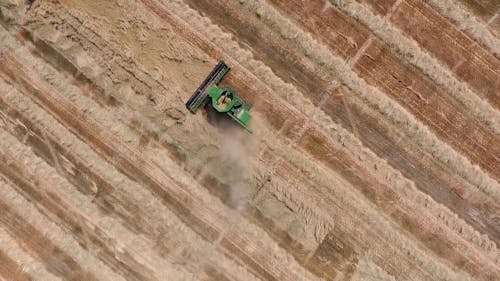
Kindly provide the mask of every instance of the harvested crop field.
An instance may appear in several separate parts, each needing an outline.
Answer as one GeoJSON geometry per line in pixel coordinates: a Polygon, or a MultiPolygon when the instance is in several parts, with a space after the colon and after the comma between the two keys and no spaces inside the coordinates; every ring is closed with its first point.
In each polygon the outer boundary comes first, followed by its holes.
{"type": "Polygon", "coordinates": [[[353,280],[500,280],[500,6],[497,0],[113,0],[0,0],[0,280],[353,280]],[[221,58],[233,69],[221,83],[234,89],[251,107],[253,135],[248,133],[231,120],[206,109],[191,115],[184,104],[221,58]]]}

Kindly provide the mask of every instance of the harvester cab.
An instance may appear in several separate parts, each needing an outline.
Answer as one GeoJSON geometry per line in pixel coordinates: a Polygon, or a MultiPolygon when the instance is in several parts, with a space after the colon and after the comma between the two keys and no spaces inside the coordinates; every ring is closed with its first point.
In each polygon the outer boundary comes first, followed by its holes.
{"type": "Polygon", "coordinates": [[[249,105],[245,103],[239,98],[234,90],[228,87],[219,87],[218,85],[223,78],[231,69],[222,61],[219,62],[203,82],[186,103],[186,107],[192,114],[196,113],[199,108],[210,102],[210,104],[218,113],[225,113],[229,116],[249,132],[252,133],[252,130],[247,126],[251,118],[249,105]]]}

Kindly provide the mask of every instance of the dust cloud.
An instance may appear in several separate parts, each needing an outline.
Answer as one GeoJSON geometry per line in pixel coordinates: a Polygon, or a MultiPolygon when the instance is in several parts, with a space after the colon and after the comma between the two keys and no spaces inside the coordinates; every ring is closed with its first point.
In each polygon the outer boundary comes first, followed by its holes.
{"type": "MultiPolygon", "coordinates": [[[[250,124],[253,125],[254,133],[250,134],[234,123],[228,124],[224,122],[220,126],[222,133],[220,144],[217,157],[224,171],[221,178],[229,187],[227,198],[227,204],[239,212],[244,212],[249,200],[257,189],[254,183],[255,168],[254,164],[258,157],[259,153],[259,141],[260,137],[258,131],[256,116],[255,116],[250,124]]],[[[226,120],[233,122],[233,120],[226,120]]]]}
{"type": "Polygon", "coordinates": [[[222,139],[218,157],[224,170],[222,180],[224,180],[229,187],[227,200],[227,204],[240,212],[243,212],[245,208],[247,200],[252,195],[251,179],[253,172],[253,168],[249,161],[254,156],[251,149],[246,141],[251,139],[251,136],[246,136],[234,129],[224,133],[226,136],[222,139]]]}
{"type": "Polygon", "coordinates": [[[259,145],[261,137],[258,131],[259,117],[254,115],[249,125],[255,132],[251,134],[246,131],[233,120],[225,114],[211,114],[209,111],[209,122],[216,127],[220,134],[217,146],[217,150],[212,160],[207,162],[204,166],[204,172],[211,174],[227,187],[227,189],[222,199],[226,204],[240,213],[244,212],[249,200],[256,191],[256,187],[254,179],[256,164],[259,153],[259,145]]]}

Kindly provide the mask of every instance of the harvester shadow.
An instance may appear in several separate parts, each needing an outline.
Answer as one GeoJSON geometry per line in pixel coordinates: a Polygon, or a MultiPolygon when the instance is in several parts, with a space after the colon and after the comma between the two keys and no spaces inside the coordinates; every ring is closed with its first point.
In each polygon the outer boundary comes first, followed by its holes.
{"type": "Polygon", "coordinates": [[[221,113],[215,110],[211,105],[207,103],[204,107],[205,111],[207,114],[207,120],[210,125],[218,129],[220,129],[224,131],[228,131],[233,132],[236,130],[244,130],[241,126],[234,121],[231,117],[224,113],[221,113]]]}

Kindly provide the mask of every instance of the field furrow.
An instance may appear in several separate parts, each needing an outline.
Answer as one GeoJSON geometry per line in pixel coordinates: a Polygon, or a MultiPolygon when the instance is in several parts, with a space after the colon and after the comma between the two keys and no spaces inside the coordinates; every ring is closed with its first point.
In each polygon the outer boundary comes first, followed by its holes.
{"type": "MultiPolygon", "coordinates": [[[[390,55],[388,49],[379,50],[380,56],[391,56],[391,62],[383,62],[374,54],[370,53],[371,45],[379,46],[380,42],[376,41],[370,45],[366,53],[361,55],[358,68],[367,64],[375,68],[370,72],[381,76],[374,84],[389,93],[397,93],[401,97],[406,97],[405,103],[409,107],[418,107],[419,112],[414,115],[432,119],[432,126],[435,126],[440,134],[445,133],[443,127],[450,128],[459,124],[460,128],[455,128],[453,132],[465,131],[453,137],[460,141],[459,146],[473,145],[474,142],[490,140],[489,143],[477,144],[478,153],[473,157],[478,161],[486,160],[483,156],[486,150],[495,147],[494,143],[498,142],[498,138],[484,130],[485,137],[463,142],[462,136],[478,136],[473,133],[464,130],[479,130],[473,119],[465,120],[466,112],[456,113],[456,109],[460,107],[457,103],[445,97],[438,97],[437,93],[442,91],[426,79],[424,75],[420,75],[409,68],[399,64],[398,59],[390,55]],[[441,126],[435,121],[440,119],[447,125],[441,126]],[[432,111],[419,111],[428,106],[432,111]],[[428,112],[432,112],[436,116],[429,116],[428,112]],[[446,110],[452,106],[454,109],[446,110]],[[432,98],[425,94],[433,95],[432,98]],[[433,110],[439,107],[439,111],[433,110]],[[418,81],[415,77],[419,77],[418,81]]],[[[324,106],[324,110],[347,128],[354,126],[348,122],[346,101],[352,94],[347,88],[335,89],[331,97],[324,106]]],[[[384,148],[384,143],[367,139],[364,143],[384,158],[392,159],[395,158],[387,153],[395,153],[384,148]]],[[[279,7],[285,11],[297,12],[297,20],[306,18],[305,13],[296,9],[286,10],[286,6],[278,2],[279,7]]],[[[493,152],[490,159],[489,170],[495,171],[498,161],[496,156],[499,152],[493,152]]],[[[317,34],[320,39],[327,40],[334,38],[327,32],[317,34]]],[[[309,22],[302,22],[308,29],[321,30],[314,28],[315,24],[309,22]]],[[[403,150],[398,154],[407,155],[408,151],[403,150]]],[[[320,7],[311,7],[316,9],[316,13],[320,13],[320,7]]],[[[427,165],[418,165],[417,167],[432,168],[427,165]]],[[[469,148],[463,147],[469,153],[473,153],[469,148]]],[[[454,186],[448,186],[452,191],[455,187],[454,186]]],[[[388,134],[378,131],[380,135],[388,134]]],[[[427,185],[427,179],[422,183],[427,185]]],[[[301,4],[296,1],[298,7],[301,4]]],[[[360,74],[368,73],[364,71],[360,74]]],[[[367,79],[371,83],[373,80],[367,79]]]]}
{"type": "MultiPolygon", "coordinates": [[[[35,207],[29,202],[40,202],[35,200],[39,199],[42,195],[29,189],[29,183],[12,170],[12,163],[9,167],[5,167],[2,163],[2,178],[9,180],[9,185],[5,184],[5,188],[2,189],[2,197],[6,205],[15,212],[20,221],[18,222],[26,222],[25,227],[31,227],[35,232],[22,234],[25,235],[32,235],[33,237],[22,241],[18,241],[21,249],[25,249],[35,257],[43,257],[43,255],[50,255],[50,258],[39,262],[45,271],[36,271],[43,280],[57,280],[59,275],[65,275],[79,274],[78,270],[74,270],[69,266],[86,268],[91,274],[87,276],[106,276],[106,280],[125,280],[118,276],[105,266],[87,251],[90,244],[86,244],[86,237],[81,236],[76,239],[69,233],[67,228],[62,227],[57,223],[53,222],[55,214],[43,208],[49,204],[40,203],[35,207]],[[50,242],[47,244],[38,244],[38,250],[36,247],[37,240],[44,239],[50,242]],[[62,259],[65,255],[70,258],[62,259]],[[7,188],[10,184],[11,188],[7,188]]],[[[32,261],[27,260],[25,266],[34,270],[37,268],[37,263],[32,261]]],[[[9,233],[15,233],[10,230],[14,226],[10,225],[4,228],[9,233]]]]}
{"type": "Polygon", "coordinates": [[[38,232],[33,226],[29,224],[11,210],[7,205],[0,201],[0,206],[2,209],[2,213],[0,219],[0,223],[5,227],[7,232],[12,236],[18,238],[18,243],[22,245],[23,249],[39,260],[46,262],[45,267],[53,274],[60,277],[62,279],[74,279],[97,280],[97,278],[90,273],[84,270],[70,257],[53,244],[50,240],[45,237],[43,233],[38,232]]]}
{"type": "Polygon", "coordinates": [[[43,1],[0,0],[0,280],[404,280],[495,281],[500,274],[500,200],[499,147],[500,117],[498,100],[500,69],[495,1],[386,0],[382,1],[225,0],[43,1]],[[250,135],[230,119],[207,106],[190,115],[184,103],[221,58],[232,68],[220,85],[232,87],[251,108],[250,135]]]}
{"type": "Polygon", "coordinates": [[[450,69],[463,81],[467,82],[475,92],[487,100],[498,110],[500,107],[500,94],[498,90],[500,87],[500,83],[497,78],[500,74],[500,68],[499,64],[500,60],[482,48],[471,39],[455,28],[448,22],[438,14],[428,5],[419,0],[408,0],[403,2],[393,14],[391,20],[394,24],[415,40],[426,50],[437,58],[450,69]],[[445,47],[441,44],[444,40],[450,42],[445,47]],[[412,17],[407,17],[408,14],[412,14],[412,17]]]}
{"type": "Polygon", "coordinates": [[[468,108],[463,108],[454,100],[442,95],[443,89],[432,84],[425,76],[414,71],[409,67],[398,63],[397,58],[390,54],[386,46],[379,41],[374,41],[354,67],[355,71],[369,83],[375,85],[401,104],[417,118],[433,130],[436,135],[445,140],[457,150],[461,152],[473,162],[491,174],[493,178],[499,180],[498,168],[498,157],[500,151],[495,144],[499,142],[498,135],[484,127],[468,114],[468,108]]]}
{"type": "MultiPolygon", "coordinates": [[[[211,242],[218,240],[220,235],[224,235],[225,239],[234,240],[249,243],[246,251],[250,250],[250,255],[254,254],[259,261],[257,269],[252,263],[245,264],[258,273],[262,265],[266,267],[265,272],[282,278],[288,276],[294,279],[300,278],[303,271],[300,267],[293,271],[287,270],[277,265],[281,262],[255,246],[255,234],[249,233],[249,237],[242,238],[237,232],[224,233],[220,231],[231,227],[224,227],[227,222],[203,203],[194,201],[202,199],[187,199],[192,198],[186,189],[181,189],[158,165],[140,157],[137,151],[125,145],[118,147],[119,142],[105,130],[99,129],[99,124],[73,104],[59,96],[37,77],[27,74],[30,70],[24,67],[20,68],[22,62],[18,61],[11,55],[6,55],[2,64],[4,73],[25,87],[28,93],[44,108],[52,112],[59,121],[67,124],[69,129],[74,132],[78,130],[81,137],[85,131],[86,141],[93,144],[93,149],[97,150],[108,161],[113,161],[119,170],[125,172],[128,176],[138,180],[148,186],[169,205],[176,208],[175,212],[185,220],[188,220],[191,225],[196,225],[195,230],[206,239],[211,242]],[[37,79],[32,82],[25,79],[37,79]],[[13,64],[17,66],[12,68],[13,64]]],[[[234,258],[244,261],[248,259],[248,253],[236,254],[234,258]]],[[[221,244],[220,248],[225,249],[226,244],[221,244]]]]}
{"type": "MultiPolygon", "coordinates": [[[[405,110],[400,109],[399,106],[384,98],[382,93],[376,96],[372,95],[378,91],[361,82],[358,77],[346,70],[344,65],[336,59],[331,57],[322,51],[321,46],[316,45],[311,51],[318,60],[329,62],[324,65],[331,67],[330,71],[337,74],[342,83],[346,83],[348,87],[352,89],[354,94],[358,94],[368,103],[388,117],[393,119],[396,124],[412,124],[407,126],[401,126],[405,134],[410,135],[424,147],[442,162],[450,165],[468,180],[470,180],[476,185],[484,187],[484,184],[489,185],[492,190],[499,190],[496,181],[487,179],[483,173],[471,165],[466,169],[463,165],[468,165],[469,161],[459,155],[453,150],[439,142],[434,135],[429,135],[427,129],[406,114],[405,110]],[[471,171],[477,174],[472,177],[471,171]],[[481,183],[476,180],[482,178],[481,183]],[[492,184],[485,184],[488,182],[492,184]]],[[[240,57],[240,61],[248,69],[257,69],[259,73],[262,72],[259,78],[271,85],[273,90],[294,106],[302,110],[307,114],[313,114],[313,119],[327,128],[334,126],[326,120],[322,114],[312,107],[306,101],[301,98],[303,95],[290,85],[273,78],[274,73],[265,71],[262,67],[257,67],[257,63],[252,61],[248,62],[248,58],[242,57],[246,53],[236,50],[232,47],[225,50],[234,54],[234,57],[240,57]],[[293,95],[289,94],[293,91],[293,95]]],[[[191,13],[184,8],[181,9],[184,13],[183,18],[194,18],[197,14],[191,13]]],[[[198,43],[201,48],[212,44],[206,40],[198,43]]],[[[266,19],[276,19],[275,14],[264,14],[263,12],[262,17],[266,16],[266,19]]],[[[306,35],[303,37],[295,37],[300,42],[311,40],[306,35]]],[[[211,33],[205,33],[216,41],[218,39],[212,36],[213,29],[211,33]]],[[[160,6],[155,6],[155,11],[159,11],[160,6]]],[[[265,115],[270,119],[276,117],[265,115]]],[[[213,54],[217,57],[217,52],[213,54]]],[[[186,38],[192,38],[192,35],[186,38]]],[[[268,113],[269,109],[264,112],[268,113]]],[[[277,24],[273,26],[281,26],[277,24]]]]}
{"type": "MultiPolygon", "coordinates": [[[[167,276],[174,278],[192,278],[192,273],[179,271],[167,261],[149,252],[151,246],[148,241],[125,230],[118,223],[107,217],[103,216],[98,219],[95,214],[95,206],[74,190],[68,187],[68,183],[56,176],[44,177],[39,174],[31,174],[27,171],[23,171],[20,163],[12,163],[12,155],[2,155],[3,161],[11,162],[10,167],[2,167],[2,171],[8,179],[19,184],[26,196],[39,197],[39,204],[45,207],[45,211],[58,218],[66,231],[72,231],[82,243],[87,243],[89,248],[98,248],[103,251],[98,252],[99,259],[128,279],[137,280],[160,280],[167,276]],[[74,206],[80,208],[71,212],[67,211],[63,214],[61,213],[70,206],[74,206]],[[32,182],[26,182],[25,178],[30,178],[32,182]],[[88,234],[93,232],[97,234],[88,234]]],[[[52,250],[50,244],[44,243],[50,251],[37,250],[37,240],[34,238],[32,250],[48,254],[44,257],[48,261],[54,260],[54,266],[60,271],[78,275],[79,270],[70,268],[76,264],[67,259],[61,258],[66,263],[58,263],[54,254],[59,252],[56,248],[52,250]]],[[[35,171],[41,173],[46,172],[41,161],[37,159],[34,163],[40,163],[41,167],[35,171]]],[[[25,153],[28,158],[27,151],[19,151],[20,147],[13,146],[11,149],[25,153]]],[[[91,276],[81,276],[76,278],[92,280],[91,276]]],[[[64,279],[70,279],[74,277],[63,276],[64,279]]],[[[12,233],[19,235],[20,231],[12,233]]],[[[23,161],[31,161],[27,159],[23,161]]]]}
{"type": "MultiPolygon", "coordinates": [[[[142,189],[140,185],[121,174],[101,159],[93,151],[74,136],[60,126],[55,126],[58,122],[38,108],[27,99],[11,93],[0,104],[2,111],[9,113],[4,118],[7,130],[19,139],[29,145],[35,154],[57,169],[58,173],[62,175],[78,187],[79,191],[88,197],[104,213],[117,219],[128,229],[133,232],[137,232],[157,242],[154,247],[160,255],[172,261],[180,263],[209,251],[213,247],[191,231],[169,210],[150,193],[142,189]],[[185,244],[197,241],[198,247],[193,248],[185,244]],[[174,230],[183,232],[182,238],[177,238],[174,230]],[[51,155],[48,146],[52,146],[57,153],[51,155]],[[43,134],[45,139],[40,138],[38,134],[43,134]],[[28,109],[22,113],[21,108],[28,109]]],[[[245,272],[236,266],[228,267],[231,263],[219,254],[207,260],[207,266],[220,266],[226,269],[232,276],[245,276],[245,272]]],[[[205,263],[198,259],[193,268],[197,270],[205,263]]],[[[10,88],[4,84],[4,88],[10,88]]]]}
{"type": "Polygon", "coordinates": [[[500,119],[498,110],[471,89],[469,85],[457,78],[450,69],[441,64],[436,58],[427,52],[413,39],[405,36],[404,32],[400,29],[393,25],[390,19],[380,17],[376,15],[368,9],[355,1],[344,1],[330,0],[330,2],[347,14],[355,18],[371,29],[374,34],[401,60],[421,71],[438,85],[446,89],[447,94],[455,99],[467,108],[470,114],[486,125],[488,129],[495,133],[499,133],[499,125],[500,119]]]}
{"type": "Polygon", "coordinates": [[[474,12],[469,9],[461,3],[457,1],[449,0],[442,1],[438,0],[427,0],[426,2],[464,33],[468,35],[491,52],[497,59],[500,59],[500,17],[497,16],[498,12],[490,17],[486,22],[482,19],[474,15],[474,12]]]}
{"type": "MultiPolygon", "coordinates": [[[[0,259],[1,263],[0,272],[0,278],[7,281],[14,280],[19,280],[23,281],[30,280],[61,280],[56,276],[47,271],[43,264],[21,249],[20,245],[16,241],[3,227],[0,227],[0,238],[2,249],[0,252],[0,259]]],[[[2,181],[2,188],[7,188],[6,182],[2,181]]]]}

